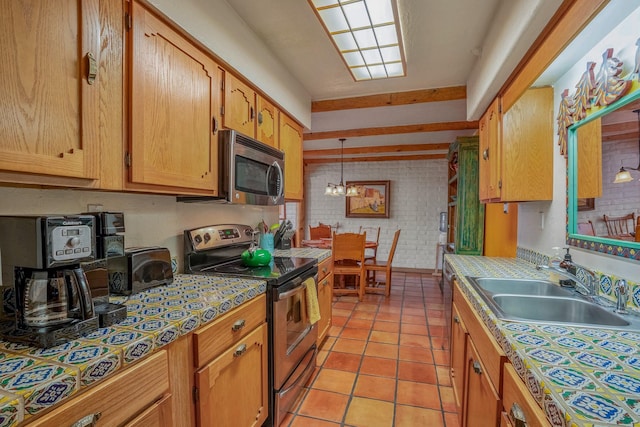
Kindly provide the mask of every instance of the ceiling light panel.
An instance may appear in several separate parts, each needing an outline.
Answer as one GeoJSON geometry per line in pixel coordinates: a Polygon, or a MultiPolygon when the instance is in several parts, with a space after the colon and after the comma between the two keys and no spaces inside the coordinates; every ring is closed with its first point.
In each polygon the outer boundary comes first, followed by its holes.
{"type": "Polygon", "coordinates": [[[356,81],[405,76],[406,67],[397,10],[396,0],[308,0],[339,53],[356,81]]]}

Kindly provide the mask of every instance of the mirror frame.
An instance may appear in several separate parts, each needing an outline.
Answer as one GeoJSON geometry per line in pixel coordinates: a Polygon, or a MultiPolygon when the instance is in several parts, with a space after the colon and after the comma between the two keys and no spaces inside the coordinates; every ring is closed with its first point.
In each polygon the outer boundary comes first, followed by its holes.
{"type": "MultiPolygon", "coordinates": [[[[634,242],[611,239],[602,237],[577,234],[577,162],[577,129],[582,125],[599,118],[627,104],[640,99],[640,88],[634,83],[631,92],[609,105],[590,114],[584,119],[568,127],[567,152],[567,235],[566,243],[571,246],[607,254],[628,258],[633,260],[640,261],[640,242],[634,242]]],[[[640,185],[640,183],[636,181],[636,185],[640,185]]]]}

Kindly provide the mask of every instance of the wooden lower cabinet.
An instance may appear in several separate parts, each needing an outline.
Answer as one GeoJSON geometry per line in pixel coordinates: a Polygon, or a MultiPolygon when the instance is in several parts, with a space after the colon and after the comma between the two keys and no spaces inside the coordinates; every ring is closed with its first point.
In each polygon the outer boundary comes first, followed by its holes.
{"type": "Polygon", "coordinates": [[[232,346],[211,362],[196,372],[196,384],[197,396],[196,401],[198,425],[203,426],[261,426],[268,414],[268,378],[267,371],[268,367],[267,350],[267,325],[264,323],[252,332],[232,346]]]}
{"type": "Polygon", "coordinates": [[[327,335],[331,326],[332,316],[333,288],[333,270],[332,259],[330,258],[320,263],[318,277],[318,300],[320,311],[320,319],[318,322],[318,334],[317,345],[319,346],[327,335]]]}
{"type": "MultiPolygon", "coordinates": [[[[466,354],[467,332],[466,327],[461,318],[456,307],[453,307],[452,312],[451,350],[450,354],[450,358],[452,385],[456,402],[456,406],[459,414],[463,414],[462,408],[464,395],[466,372],[466,354]]],[[[464,419],[460,417],[460,421],[464,423],[464,419]]]]}
{"type": "Polygon", "coordinates": [[[514,367],[509,363],[505,363],[503,367],[503,382],[502,405],[504,409],[503,415],[512,426],[543,427],[550,426],[543,411],[538,405],[521,379],[518,375],[514,367]]]}
{"type": "Polygon", "coordinates": [[[105,426],[115,425],[146,426],[174,426],[171,416],[164,416],[171,413],[171,401],[169,373],[169,359],[167,350],[161,350],[117,374],[90,388],[68,402],[32,422],[27,422],[28,426],[69,426],[81,420],[86,421],[77,425],[97,425],[89,423],[92,421],[105,426]]]}
{"type": "Polygon", "coordinates": [[[498,427],[499,419],[501,412],[501,402],[500,397],[487,374],[486,369],[479,356],[472,339],[468,335],[467,340],[467,350],[466,365],[467,377],[465,395],[464,418],[464,425],[468,427],[498,427]]]}

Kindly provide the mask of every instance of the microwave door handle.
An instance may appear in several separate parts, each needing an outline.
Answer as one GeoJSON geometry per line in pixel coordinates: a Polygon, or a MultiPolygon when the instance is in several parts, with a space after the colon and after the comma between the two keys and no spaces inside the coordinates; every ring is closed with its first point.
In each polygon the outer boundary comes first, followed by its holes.
{"type": "MultiPolygon", "coordinates": [[[[278,172],[280,178],[280,182],[281,184],[278,188],[278,193],[276,196],[272,196],[273,200],[275,201],[281,197],[283,192],[283,182],[284,180],[283,173],[282,169],[278,163],[278,162],[274,161],[270,167],[269,172],[273,166],[278,172]]],[[[267,193],[269,192],[268,183],[267,184],[267,193]]]]}

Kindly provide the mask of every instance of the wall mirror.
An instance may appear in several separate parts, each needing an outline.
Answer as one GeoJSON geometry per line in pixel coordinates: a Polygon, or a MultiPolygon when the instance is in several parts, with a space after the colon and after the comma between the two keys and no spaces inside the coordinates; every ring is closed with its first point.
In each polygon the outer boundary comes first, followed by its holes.
{"type": "Polygon", "coordinates": [[[638,219],[640,212],[640,171],[634,169],[640,168],[640,114],[640,90],[634,81],[632,91],[617,101],[591,114],[568,129],[567,208],[568,229],[567,244],[585,249],[640,260],[640,230],[638,219]],[[613,183],[622,167],[631,174],[632,180],[625,182],[613,183]]]}

